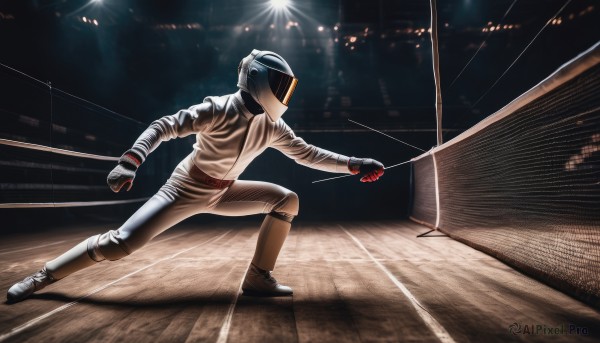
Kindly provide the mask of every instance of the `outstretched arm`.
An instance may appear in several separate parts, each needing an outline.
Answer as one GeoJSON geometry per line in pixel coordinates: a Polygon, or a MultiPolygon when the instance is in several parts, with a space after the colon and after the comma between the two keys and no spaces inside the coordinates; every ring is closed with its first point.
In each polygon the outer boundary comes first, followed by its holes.
{"type": "Polygon", "coordinates": [[[120,158],[118,164],[107,177],[107,183],[114,192],[119,192],[124,185],[128,185],[127,190],[131,189],[135,174],[137,170],[151,152],[155,150],[161,142],[181,137],[208,130],[212,126],[213,115],[212,103],[208,101],[201,104],[193,106],[186,110],[181,110],[175,114],[163,117],[153,122],[137,139],[131,149],[127,150],[120,158]]]}
{"type": "Polygon", "coordinates": [[[329,172],[353,174],[362,174],[361,181],[366,182],[376,181],[383,173],[384,167],[381,163],[375,160],[350,157],[323,149],[307,143],[301,138],[296,136],[292,129],[281,119],[276,123],[277,131],[270,146],[280,151],[297,163],[311,168],[329,172]]]}

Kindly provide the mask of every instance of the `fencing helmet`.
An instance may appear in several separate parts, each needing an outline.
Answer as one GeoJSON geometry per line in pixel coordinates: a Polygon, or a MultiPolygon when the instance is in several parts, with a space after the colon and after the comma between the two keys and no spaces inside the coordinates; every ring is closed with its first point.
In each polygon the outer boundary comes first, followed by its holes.
{"type": "Polygon", "coordinates": [[[268,51],[253,50],[250,54],[241,61],[238,67],[238,82],[237,86],[242,90],[250,94],[255,101],[261,106],[272,121],[277,121],[287,109],[290,100],[298,81],[295,77],[290,67],[282,57],[275,53],[268,51]]]}

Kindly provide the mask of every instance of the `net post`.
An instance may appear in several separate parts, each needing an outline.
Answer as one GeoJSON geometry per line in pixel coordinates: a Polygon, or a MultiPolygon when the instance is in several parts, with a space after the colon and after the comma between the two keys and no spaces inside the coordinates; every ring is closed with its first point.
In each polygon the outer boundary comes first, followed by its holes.
{"type": "MultiPolygon", "coordinates": [[[[440,77],[439,66],[439,51],[438,42],[437,19],[437,7],[436,0],[430,0],[431,18],[431,27],[432,56],[434,79],[435,83],[436,97],[435,110],[436,108],[436,122],[437,146],[441,146],[443,142],[442,131],[442,103],[440,77]]],[[[437,231],[440,223],[440,205],[437,169],[435,156],[432,152],[432,156],[434,167],[435,186],[436,208],[436,220],[433,229],[417,236],[417,238],[426,237],[443,237],[446,235],[437,235],[427,236],[429,233],[437,231]]]]}
{"type": "Polygon", "coordinates": [[[436,0],[430,0],[431,14],[431,26],[432,56],[434,77],[436,92],[436,102],[435,106],[436,110],[437,134],[437,145],[439,146],[443,143],[442,132],[442,103],[440,79],[439,66],[439,53],[438,44],[437,21],[437,11],[436,0]]]}
{"type": "Polygon", "coordinates": [[[430,237],[447,237],[447,234],[428,235],[433,232],[440,232],[438,229],[440,224],[440,220],[441,210],[439,192],[439,184],[438,177],[437,164],[435,154],[431,151],[432,163],[433,161],[434,176],[435,192],[436,214],[436,218],[435,222],[429,231],[423,233],[416,236],[417,238],[430,237]]]}
{"type": "Polygon", "coordinates": [[[434,230],[438,229],[440,224],[441,208],[439,193],[439,184],[438,171],[436,159],[435,155],[432,151],[431,157],[432,156],[433,165],[434,173],[435,195],[436,205],[436,218],[434,226],[434,230]]]}

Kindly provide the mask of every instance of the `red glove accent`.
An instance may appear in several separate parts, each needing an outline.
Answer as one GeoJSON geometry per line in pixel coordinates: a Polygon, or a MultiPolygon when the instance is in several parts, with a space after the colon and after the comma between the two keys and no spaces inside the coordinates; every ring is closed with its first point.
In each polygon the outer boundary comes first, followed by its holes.
{"type": "Polygon", "coordinates": [[[127,185],[127,187],[126,191],[128,191],[132,188],[133,180],[134,179],[131,179],[127,181],[123,184],[123,186],[127,185]]]}
{"type": "Polygon", "coordinates": [[[374,170],[368,173],[359,180],[362,182],[373,182],[378,180],[384,173],[384,169],[383,168],[381,169],[374,170]]]}
{"type": "Polygon", "coordinates": [[[133,153],[128,151],[119,159],[119,163],[128,163],[132,165],[137,169],[142,163],[141,159],[138,157],[133,153]]]}
{"type": "Polygon", "coordinates": [[[360,180],[362,182],[373,182],[378,180],[384,173],[384,165],[376,160],[367,158],[366,159],[351,157],[348,163],[348,167],[350,172],[355,175],[360,173],[363,174],[360,180]]]}

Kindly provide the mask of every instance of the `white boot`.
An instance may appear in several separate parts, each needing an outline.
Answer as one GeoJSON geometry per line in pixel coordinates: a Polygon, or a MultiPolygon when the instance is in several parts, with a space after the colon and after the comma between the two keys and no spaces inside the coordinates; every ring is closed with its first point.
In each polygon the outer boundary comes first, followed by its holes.
{"type": "MultiPolygon", "coordinates": [[[[53,260],[46,263],[42,270],[31,276],[26,277],[23,281],[17,283],[8,290],[7,297],[7,302],[12,303],[22,301],[28,297],[33,293],[40,290],[49,284],[61,279],[77,271],[97,263],[90,255],[88,251],[88,242],[91,239],[86,239],[77,245],[53,260]]],[[[94,242],[97,236],[93,236],[90,241],[94,242]]]]}
{"type": "Polygon", "coordinates": [[[276,279],[272,276],[270,271],[263,270],[251,264],[242,286],[243,294],[253,296],[285,296],[292,295],[293,291],[290,287],[279,284],[276,279]]]}
{"type": "Polygon", "coordinates": [[[279,218],[274,216],[274,213],[266,216],[261,226],[254,256],[242,286],[245,295],[272,296],[282,296],[291,295],[293,292],[291,288],[286,286],[280,285],[270,273],[274,268],[277,258],[291,227],[291,223],[284,217],[279,218]]]}
{"type": "Polygon", "coordinates": [[[46,271],[45,267],[37,273],[27,277],[22,281],[15,284],[8,290],[7,295],[7,302],[12,303],[21,301],[25,299],[35,292],[40,290],[47,286],[55,281],[46,271]]]}

